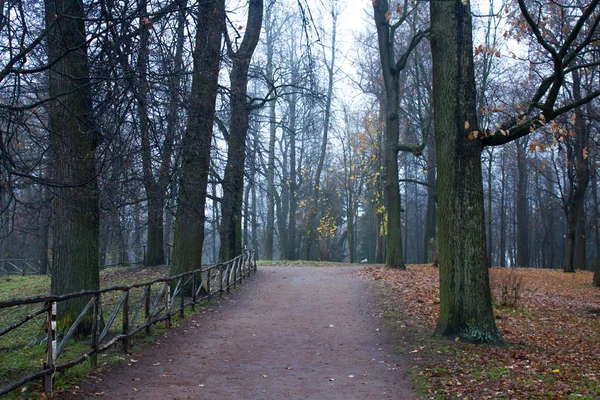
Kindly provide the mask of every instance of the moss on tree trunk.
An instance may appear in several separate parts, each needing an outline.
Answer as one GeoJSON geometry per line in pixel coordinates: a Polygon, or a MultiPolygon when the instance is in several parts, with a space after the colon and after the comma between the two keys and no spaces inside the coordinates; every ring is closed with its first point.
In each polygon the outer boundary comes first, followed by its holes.
{"type": "Polygon", "coordinates": [[[474,342],[501,343],[502,339],[495,324],[490,291],[486,250],[481,162],[481,142],[469,139],[469,132],[477,130],[477,125],[472,45],[472,24],[469,7],[459,0],[431,1],[431,44],[433,59],[433,92],[437,166],[439,260],[440,270],[440,312],[436,333],[450,337],[459,337],[463,340],[474,342]]]}

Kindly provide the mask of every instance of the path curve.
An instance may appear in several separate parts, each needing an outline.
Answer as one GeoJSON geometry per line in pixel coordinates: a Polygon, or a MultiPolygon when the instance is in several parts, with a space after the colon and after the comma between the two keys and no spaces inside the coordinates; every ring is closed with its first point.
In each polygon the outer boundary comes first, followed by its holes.
{"type": "Polygon", "coordinates": [[[262,267],[240,288],[203,313],[191,317],[158,344],[145,349],[137,361],[115,367],[84,384],[77,398],[102,396],[111,399],[331,399],[416,399],[406,375],[407,365],[404,357],[394,353],[394,346],[377,305],[377,299],[369,292],[369,283],[354,277],[360,267],[294,267],[272,266],[262,267]]]}

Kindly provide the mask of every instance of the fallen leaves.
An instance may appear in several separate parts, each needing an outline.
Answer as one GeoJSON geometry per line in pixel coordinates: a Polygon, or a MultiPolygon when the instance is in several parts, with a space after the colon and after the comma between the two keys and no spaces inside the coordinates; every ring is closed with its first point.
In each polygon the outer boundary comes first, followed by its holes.
{"type": "Polygon", "coordinates": [[[565,274],[558,270],[528,269],[504,269],[494,268],[490,270],[497,325],[508,346],[496,347],[430,339],[425,346],[421,346],[424,334],[430,338],[436,325],[439,309],[438,268],[412,265],[405,271],[368,267],[359,274],[367,279],[385,283],[387,297],[384,301],[384,306],[395,310],[386,312],[398,328],[416,335],[415,343],[407,342],[405,351],[418,361],[418,377],[426,380],[427,397],[460,398],[514,398],[522,399],[545,398],[595,398],[600,395],[600,316],[593,311],[600,310],[600,292],[591,285],[591,272],[579,271],[575,274],[565,274]],[[520,282],[518,307],[500,307],[503,282],[510,282],[512,278],[509,274],[517,275],[520,282]]]}

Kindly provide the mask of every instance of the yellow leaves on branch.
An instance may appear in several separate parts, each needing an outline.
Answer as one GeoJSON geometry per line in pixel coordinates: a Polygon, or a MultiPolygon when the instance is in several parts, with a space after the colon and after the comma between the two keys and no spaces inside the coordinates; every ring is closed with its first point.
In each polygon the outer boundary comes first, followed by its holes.
{"type": "Polygon", "coordinates": [[[388,23],[391,19],[391,12],[389,10],[385,13],[385,18],[387,22],[388,20],[388,23]]]}

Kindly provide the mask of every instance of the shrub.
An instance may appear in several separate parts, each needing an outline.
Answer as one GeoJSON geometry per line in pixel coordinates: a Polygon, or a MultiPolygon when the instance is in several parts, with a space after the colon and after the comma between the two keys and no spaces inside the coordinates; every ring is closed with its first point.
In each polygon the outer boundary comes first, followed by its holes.
{"type": "Polygon", "coordinates": [[[506,269],[504,270],[492,270],[491,279],[491,287],[495,302],[500,306],[505,307],[517,307],[520,299],[523,286],[523,278],[515,269],[506,269]]]}

